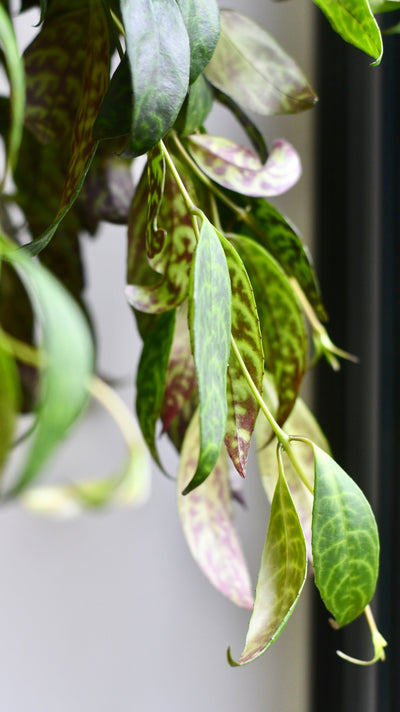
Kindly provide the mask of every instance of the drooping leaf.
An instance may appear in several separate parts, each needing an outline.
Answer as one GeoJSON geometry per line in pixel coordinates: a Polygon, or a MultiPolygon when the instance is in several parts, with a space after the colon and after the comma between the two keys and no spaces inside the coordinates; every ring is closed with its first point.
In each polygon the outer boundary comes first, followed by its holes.
{"type": "Polygon", "coordinates": [[[127,156],[138,156],[148,151],[162,138],[173,125],[186,96],[189,80],[190,58],[189,39],[182,15],[176,0],[122,0],[121,8],[126,34],[126,44],[132,82],[133,98],[132,123],[130,129],[130,138],[125,152],[127,156]]]}
{"type": "Polygon", "coordinates": [[[23,63],[20,56],[12,24],[9,16],[4,8],[0,4],[0,41],[6,62],[10,83],[11,121],[9,132],[6,158],[6,162],[2,184],[5,180],[9,169],[13,170],[15,166],[22,137],[25,105],[25,79],[23,63]]]}
{"type": "Polygon", "coordinates": [[[252,151],[235,143],[229,139],[203,134],[187,137],[190,152],[199,166],[205,174],[217,183],[228,189],[247,196],[256,197],[269,197],[279,195],[290,189],[298,180],[301,174],[301,164],[298,154],[292,146],[282,139],[275,141],[265,165],[261,164],[257,155],[252,151]]]}
{"type": "Polygon", "coordinates": [[[334,616],[339,627],[346,625],[360,615],[373,596],[375,590],[379,565],[379,539],[375,519],[370,506],[364,495],[356,484],[332,458],[317,446],[313,445],[315,461],[315,480],[314,503],[312,523],[312,546],[316,585],[327,608],[334,616]]]}
{"type": "Polygon", "coordinates": [[[147,219],[146,242],[146,252],[148,260],[153,269],[163,273],[165,265],[161,252],[166,243],[165,239],[166,231],[162,228],[158,226],[158,218],[164,194],[166,168],[163,151],[158,143],[152,150],[148,152],[148,200],[147,219]]]}
{"type": "Polygon", "coordinates": [[[190,87],[188,95],[185,100],[174,127],[180,135],[185,136],[192,134],[196,129],[201,127],[205,121],[211,110],[213,102],[213,94],[210,86],[202,73],[190,87]]]}
{"type": "Polygon", "coordinates": [[[189,38],[190,46],[190,83],[192,84],[199,76],[210,60],[213,54],[218,40],[220,28],[219,11],[217,0],[176,0],[179,6],[183,17],[189,38]]]}
{"type": "Polygon", "coordinates": [[[269,115],[298,112],[310,108],[315,104],[317,97],[299,68],[293,60],[268,33],[247,17],[232,10],[222,10],[221,15],[221,33],[215,52],[205,71],[206,76],[211,83],[239,104],[262,115],[269,115]]]}
{"type": "Polygon", "coordinates": [[[144,343],[137,373],[136,410],[142,432],[150,451],[157,463],[161,466],[155,442],[156,426],[157,421],[160,416],[164,397],[166,375],[173,336],[175,323],[175,311],[169,311],[159,316],[152,330],[148,335],[144,343]]]}
{"type": "Polygon", "coordinates": [[[93,138],[97,140],[110,139],[129,135],[132,124],[133,98],[132,84],[128,58],[127,54],[125,54],[112,77],[107,91],[105,95],[93,127],[93,138]]]}
{"type": "MultiPolygon", "coordinates": [[[[271,430],[265,418],[260,416],[257,421],[255,431],[257,446],[257,453],[262,482],[268,498],[272,501],[278,476],[278,467],[276,453],[276,443],[272,442],[267,445],[271,437],[271,430]]],[[[311,526],[313,502],[313,497],[311,493],[302,482],[287,456],[284,452],[283,458],[286,480],[301,523],[306,543],[308,559],[312,563],[311,536],[311,526]]],[[[317,422],[303,400],[299,396],[291,413],[286,421],[284,429],[288,434],[303,436],[313,441],[322,449],[329,452],[329,445],[317,422]]],[[[312,488],[314,483],[314,458],[312,449],[307,444],[291,442],[296,456],[312,488]]]]}
{"type": "Polygon", "coordinates": [[[278,423],[282,424],[290,413],[294,405],[306,367],[307,345],[305,326],[301,312],[289,281],[280,267],[270,254],[259,245],[251,240],[242,236],[233,239],[233,243],[243,261],[251,281],[260,320],[262,341],[266,366],[271,373],[278,393],[279,405],[276,416],[278,423]]]}
{"type": "Polygon", "coordinates": [[[201,229],[199,242],[196,249],[189,298],[189,320],[191,331],[200,403],[200,452],[197,469],[193,477],[184,490],[185,495],[203,482],[208,476],[217,462],[226,430],[227,416],[226,386],[227,380],[227,368],[230,350],[231,318],[231,291],[229,273],[225,257],[218,234],[211,224],[204,218],[201,229]]]}
{"type": "MultiPolygon", "coordinates": [[[[225,253],[231,282],[232,298],[232,335],[247,369],[256,387],[262,396],[263,385],[264,363],[259,321],[253,292],[250,281],[240,257],[227,240],[220,235],[221,242],[225,253]]],[[[228,408],[227,431],[225,437],[225,444],[231,459],[239,473],[244,477],[246,473],[246,465],[251,438],[259,408],[258,404],[243,373],[234,350],[231,348],[229,359],[227,387],[227,400],[228,408]]]]}
{"type": "Polygon", "coordinates": [[[379,64],[381,60],[383,52],[383,45],[380,31],[369,4],[368,0],[342,0],[338,3],[337,0],[314,0],[315,4],[320,8],[327,18],[335,31],[347,42],[355,46],[374,58],[375,60],[374,64],[379,64]]]}
{"type": "MultiPolygon", "coordinates": [[[[126,295],[130,304],[138,310],[154,314],[160,313],[176,307],[186,299],[188,291],[190,268],[195,247],[195,239],[192,220],[178,187],[169,170],[165,178],[164,197],[158,213],[158,226],[166,231],[163,249],[157,263],[157,268],[164,270],[162,275],[151,269],[146,258],[146,237],[148,188],[147,177],[142,178],[133,200],[128,229],[129,233],[128,264],[126,295]]],[[[185,184],[194,200],[197,192],[185,175],[185,184]]]]}
{"type": "Polygon", "coordinates": [[[249,575],[234,524],[232,508],[227,456],[224,447],[210,475],[200,488],[194,490],[184,497],[181,492],[191,480],[196,469],[199,451],[199,417],[198,412],[193,418],[186,434],[181,454],[178,479],[178,510],[182,526],[190,551],[201,569],[214,586],[234,603],[245,608],[252,608],[253,603],[249,575]]]}
{"type": "Polygon", "coordinates": [[[109,45],[108,26],[104,7],[96,0],[90,0],[87,32],[89,37],[86,49],[81,88],[81,95],[74,126],[71,154],[58,213],[61,214],[70,201],[86,172],[91,162],[96,143],[92,136],[93,126],[107,87],[109,78],[109,45]]]}
{"type": "Polygon", "coordinates": [[[249,115],[229,96],[220,90],[214,87],[214,95],[218,102],[227,107],[233,114],[245,131],[259,158],[262,165],[266,163],[268,156],[268,150],[263,135],[249,115]]]}
{"type": "Polygon", "coordinates": [[[12,494],[18,494],[38,475],[43,464],[77,418],[87,402],[87,384],[93,368],[93,346],[86,321],[73,300],[49,272],[38,263],[29,258],[23,251],[17,250],[1,237],[1,249],[4,259],[8,260],[17,270],[32,301],[34,310],[42,330],[44,362],[40,386],[40,399],[37,416],[37,424],[33,441],[27,460],[19,477],[12,490],[12,494]]]}
{"type": "Polygon", "coordinates": [[[169,356],[168,366],[166,375],[164,399],[161,416],[164,431],[168,430],[172,422],[181,411],[185,404],[191,397],[196,386],[196,378],[195,367],[190,342],[190,338],[187,317],[187,307],[185,302],[177,311],[174,334],[169,356]]]}
{"type": "Polygon", "coordinates": [[[282,471],[280,470],[272,503],[268,531],[262,557],[256,590],[254,607],[249,626],[244,649],[237,663],[232,658],[228,649],[228,659],[231,665],[243,665],[257,658],[270,647],[283,630],[297,602],[305,581],[307,564],[305,543],[301,526],[282,471]]]}
{"type": "Polygon", "coordinates": [[[252,199],[249,204],[243,221],[242,216],[233,227],[234,232],[244,230],[246,235],[251,236],[269,251],[279,263],[289,277],[295,277],[320,319],[325,321],[327,317],[323,304],[310,257],[295,229],[276,208],[264,199],[252,199]]]}
{"type": "Polygon", "coordinates": [[[7,457],[14,434],[16,420],[16,416],[19,406],[19,389],[17,369],[13,358],[7,351],[5,347],[6,337],[0,329],[0,436],[0,471],[7,457]]]}

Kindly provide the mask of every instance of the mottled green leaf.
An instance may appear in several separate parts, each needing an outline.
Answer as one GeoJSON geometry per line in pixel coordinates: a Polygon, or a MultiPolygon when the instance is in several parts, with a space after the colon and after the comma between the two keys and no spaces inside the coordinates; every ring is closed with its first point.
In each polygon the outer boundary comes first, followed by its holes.
{"type": "Polygon", "coordinates": [[[191,86],[176,122],[174,128],[180,135],[185,136],[189,135],[202,126],[211,110],[213,102],[213,94],[210,86],[202,73],[191,86]]]}
{"type": "Polygon", "coordinates": [[[161,466],[155,442],[156,426],[157,421],[160,416],[164,398],[166,376],[175,323],[175,310],[161,314],[145,340],[137,372],[136,390],[136,410],[142,432],[150,451],[157,463],[161,466]]]}
{"type": "Polygon", "coordinates": [[[6,459],[11,445],[16,422],[16,413],[19,407],[19,397],[18,376],[16,366],[14,360],[5,347],[6,337],[0,329],[0,436],[0,471],[6,459]]]}
{"type": "Polygon", "coordinates": [[[282,139],[275,141],[265,165],[261,164],[258,156],[253,151],[237,144],[229,139],[222,137],[211,136],[207,134],[199,134],[187,137],[189,149],[196,162],[206,175],[220,185],[228,189],[247,196],[256,197],[267,197],[279,195],[290,189],[298,180],[301,174],[301,164],[298,154],[292,146],[282,139]]]}
{"type": "Polygon", "coordinates": [[[221,33],[215,52],[205,71],[206,76],[212,84],[243,106],[262,115],[269,115],[298,112],[311,107],[315,104],[317,97],[299,68],[294,61],[267,32],[245,16],[232,10],[222,10],[221,15],[221,33]]]}
{"type": "Polygon", "coordinates": [[[127,54],[125,54],[112,77],[107,91],[105,95],[93,127],[93,138],[97,140],[109,139],[129,135],[132,124],[133,100],[132,82],[127,54]]]}
{"type": "MultiPolygon", "coordinates": [[[[276,440],[267,445],[271,438],[271,430],[265,418],[261,415],[257,420],[255,431],[258,460],[262,482],[268,498],[272,501],[278,476],[278,467],[276,453],[276,440]]],[[[311,537],[311,528],[313,497],[311,493],[302,482],[286,454],[282,453],[287,483],[299,517],[305,538],[308,558],[312,562],[311,537]]],[[[297,398],[294,408],[285,423],[285,432],[291,435],[303,436],[311,440],[324,450],[329,452],[329,446],[326,439],[313,415],[301,398],[297,398]]],[[[314,458],[312,449],[304,443],[291,442],[291,445],[306,477],[312,488],[314,483],[314,458]]]]}
{"type": "Polygon", "coordinates": [[[289,277],[293,277],[297,280],[312,306],[321,320],[326,320],[326,315],[310,257],[294,227],[270,203],[263,199],[253,199],[249,203],[244,220],[239,219],[233,227],[233,232],[245,230],[245,234],[251,236],[267,249],[279,263],[289,277]]]}
{"type": "MultiPolygon", "coordinates": [[[[263,387],[264,361],[259,322],[254,296],[250,281],[240,257],[230,243],[220,234],[221,242],[225,253],[231,282],[232,300],[232,310],[231,325],[232,335],[247,369],[255,385],[262,395],[263,387]]],[[[243,373],[234,351],[231,347],[228,370],[227,389],[227,400],[228,408],[227,431],[225,437],[225,444],[231,459],[239,473],[244,477],[246,473],[246,465],[251,438],[259,408],[258,404],[243,373]]]]}
{"type": "Polygon", "coordinates": [[[375,591],[379,565],[379,540],[376,522],[369,503],[357,485],[327,453],[313,444],[315,463],[315,484],[312,526],[312,546],[316,585],[327,608],[334,616],[339,627],[346,625],[356,618],[370,601],[375,591]]]}
{"type": "Polygon", "coordinates": [[[194,490],[185,497],[180,493],[192,479],[198,460],[200,441],[199,417],[198,412],[193,418],[186,434],[181,454],[178,479],[178,510],[184,534],[193,557],[207,577],[216,588],[238,606],[251,609],[253,604],[250,579],[234,524],[230,490],[228,462],[224,447],[213,470],[201,487],[194,490]]]}
{"type": "Polygon", "coordinates": [[[189,37],[190,47],[190,83],[192,84],[199,76],[210,60],[213,54],[218,40],[220,28],[218,0],[176,0],[179,6],[182,14],[189,37]]]}
{"type": "Polygon", "coordinates": [[[165,388],[164,399],[161,416],[163,424],[164,431],[168,430],[173,420],[182,409],[184,405],[191,397],[196,386],[196,378],[195,367],[191,348],[189,330],[187,318],[187,306],[185,302],[177,311],[174,335],[170,351],[165,383],[165,388]]]}
{"type": "Polygon", "coordinates": [[[9,131],[4,175],[2,183],[4,183],[9,168],[13,170],[16,162],[22,137],[25,105],[25,79],[23,63],[20,56],[12,24],[9,16],[4,8],[0,4],[0,43],[3,50],[8,72],[10,83],[11,117],[11,123],[9,131]]]}
{"type": "Polygon", "coordinates": [[[244,237],[233,238],[233,243],[243,261],[250,278],[254,293],[261,326],[261,333],[266,366],[273,376],[278,395],[279,405],[276,416],[277,421],[282,424],[290,413],[294,405],[306,367],[307,345],[305,326],[301,312],[289,281],[279,265],[269,253],[258,244],[244,237]]]}
{"type": "Polygon", "coordinates": [[[189,298],[189,315],[200,402],[200,453],[197,469],[192,479],[183,491],[185,495],[203,482],[208,476],[217,462],[226,430],[227,416],[226,390],[227,386],[227,368],[230,350],[231,320],[231,291],[229,273],[225,257],[218,234],[211,224],[205,218],[202,224],[199,241],[196,249],[189,298]]]}
{"type": "Polygon", "coordinates": [[[368,0],[314,0],[315,4],[319,7],[326,16],[334,30],[347,42],[355,46],[374,58],[376,60],[373,64],[379,64],[383,53],[383,45],[380,31],[369,4],[368,0]]]}
{"type": "Polygon", "coordinates": [[[189,80],[190,58],[189,40],[184,21],[176,0],[121,0],[121,8],[126,34],[126,43],[131,75],[133,94],[133,109],[129,140],[125,153],[130,156],[140,155],[151,149],[167,132],[173,125],[186,96],[189,80]]]}
{"type": "Polygon", "coordinates": [[[280,471],[272,503],[268,531],[262,557],[256,590],[254,607],[249,626],[244,649],[237,663],[232,658],[228,649],[228,659],[231,665],[243,665],[257,658],[270,647],[283,630],[297,602],[305,581],[307,564],[306,549],[302,529],[283,473],[280,471]]]}
{"type": "Polygon", "coordinates": [[[266,163],[268,156],[268,150],[263,135],[251,118],[233,99],[223,92],[214,87],[214,96],[220,103],[228,108],[238,121],[245,131],[262,164],[266,163]]]}
{"type": "Polygon", "coordinates": [[[87,44],[82,79],[80,100],[74,125],[71,154],[60,204],[58,214],[62,213],[66,206],[70,204],[71,199],[90,165],[96,142],[92,136],[93,126],[107,87],[109,78],[109,45],[108,26],[104,8],[97,0],[90,0],[88,24],[86,29],[89,38],[87,44]]]}
{"type": "Polygon", "coordinates": [[[14,249],[3,238],[0,245],[3,257],[14,265],[32,301],[34,310],[41,327],[44,362],[40,385],[40,396],[35,433],[26,463],[13,489],[13,494],[19,493],[38,475],[43,464],[77,418],[87,402],[87,384],[93,368],[93,346],[87,324],[82,314],[70,296],[47,270],[38,263],[29,258],[23,251],[14,249]]]}
{"type": "Polygon", "coordinates": [[[148,152],[148,203],[147,220],[146,243],[146,252],[150,265],[157,271],[163,273],[166,265],[162,255],[163,248],[166,243],[165,239],[166,231],[158,226],[158,217],[164,194],[166,168],[165,163],[163,150],[158,143],[152,150],[148,152]]]}
{"type": "MultiPolygon", "coordinates": [[[[164,270],[162,275],[151,269],[146,258],[146,244],[148,185],[146,176],[142,178],[133,202],[128,229],[129,233],[128,268],[126,294],[129,303],[138,310],[155,314],[177,307],[187,297],[188,291],[190,268],[195,247],[195,239],[192,220],[178,187],[169,171],[165,177],[164,198],[160,206],[158,216],[158,225],[166,231],[164,246],[156,267],[164,270]]],[[[185,176],[185,183],[194,200],[195,194],[185,176]]]]}

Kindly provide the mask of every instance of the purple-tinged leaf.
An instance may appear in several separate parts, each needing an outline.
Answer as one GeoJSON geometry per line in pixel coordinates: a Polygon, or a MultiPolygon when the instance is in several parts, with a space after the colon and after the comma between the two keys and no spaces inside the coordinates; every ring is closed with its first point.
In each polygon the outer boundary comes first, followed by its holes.
{"type": "MultiPolygon", "coordinates": [[[[263,388],[264,361],[259,322],[253,291],[250,281],[242,261],[234,248],[224,237],[220,235],[221,242],[225,253],[231,281],[232,299],[232,333],[239,351],[254,383],[262,395],[263,388]]],[[[228,407],[227,430],[225,437],[225,444],[232,462],[242,477],[246,475],[246,464],[253,431],[259,408],[258,404],[243,373],[234,351],[231,347],[229,360],[227,384],[227,401],[228,407]]]]}
{"type": "Polygon", "coordinates": [[[228,462],[224,447],[212,472],[204,483],[186,496],[181,495],[182,490],[192,479],[197,465],[200,441],[199,417],[197,413],[191,422],[184,441],[181,455],[178,479],[178,510],[184,533],[192,555],[206,576],[217,589],[234,603],[250,610],[253,604],[250,579],[236,531],[234,526],[229,479],[228,462]]]}
{"type": "Polygon", "coordinates": [[[209,81],[239,104],[262,115],[269,115],[298,112],[310,108],[315,104],[317,97],[301,70],[294,61],[267,32],[247,17],[232,10],[222,10],[220,38],[213,56],[205,71],[209,81]]]}
{"type": "MultiPolygon", "coordinates": [[[[286,480],[300,520],[306,543],[308,559],[312,563],[311,538],[311,528],[313,501],[313,497],[309,491],[302,482],[287,456],[283,452],[283,457],[286,480]]],[[[255,433],[257,444],[257,453],[262,482],[268,498],[272,501],[278,476],[278,471],[275,441],[266,446],[271,436],[271,431],[264,417],[259,417],[256,424],[255,433]]],[[[303,436],[310,439],[322,449],[329,452],[329,445],[316,420],[304,402],[298,398],[292,412],[286,421],[284,430],[289,434],[303,436]]],[[[312,449],[303,443],[292,442],[292,446],[299,462],[309,482],[313,487],[314,479],[314,457],[312,449]]]]}
{"type": "Polygon", "coordinates": [[[228,189],[250,197],[268,197],[280,195],[290,189],[298,180],[301,174],[301,164],[298,154],[290,144],[281,139],[275,141],[266,163],[262,165],[256,153],[228,139],[204,134],[187,136],[189,150],[196,162],[206,175],[220,185],[228,189]]]}
{"type": "Polygon", "coordinates": [[[196,379],[195,366],[191,349],[189,329],[187,319],[187,310],[185,302],[177,311],[174,335],[170,353],[166,377],[164,400],[161,416],[164,431],[168,430],[173,420],[182,409],[184,405],[192,395],[196,385],[196,379]]]}
{"type": "Polygon", "coordinates": [[[228,649],[228,659],[231,665],[244,665],[257,658],[271,646],[283,630],[297,602],[305,581],[307,565],[306,549],[302,530],[283,472],[280,471],[272,503],[268,531],[263,551],[256,589],[255,601],[244,648],[237,663],[232,658],[228,649]]]}

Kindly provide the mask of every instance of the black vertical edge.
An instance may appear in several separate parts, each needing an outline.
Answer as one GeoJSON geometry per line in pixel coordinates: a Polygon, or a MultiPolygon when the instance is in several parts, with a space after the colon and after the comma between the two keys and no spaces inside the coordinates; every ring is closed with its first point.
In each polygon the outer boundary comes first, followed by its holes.
{"type": "MultiPolygon", "coordinates": [[[[327,310],[329,314],[328,331],[336,344],[359,357],[359,365],[343,362],[339,373],[334,373],[322,362],[316,372],[316,409],[318,417],[331,443],[335,458],[357,482],[372,504],[374,511],[380,513],[380,450],[381,446],[380,401],[382,371],[381,334],[381,286],[385,279],[380,269],[382,248],[382,156],[384,72],[382,67],[371,67],[369,58],[356,49],[345,44],[319,13],[317,21],[318,50],[317,55],[319,105],[316,153],[316,219],[317,269],[327,310]]],[[[364,659],[373,656],[367,622],[362,618],[339,632],[329,631],[328,613],[315,595],[313,633],[313,712],[383,712],[386,708],[378,707],[379,667],[355,667],[338,658],[334,650],[340,649],[349,654],[364,659]]],[[[375,600],[372,607],[377,614],[378,605],[375,600]]]]}

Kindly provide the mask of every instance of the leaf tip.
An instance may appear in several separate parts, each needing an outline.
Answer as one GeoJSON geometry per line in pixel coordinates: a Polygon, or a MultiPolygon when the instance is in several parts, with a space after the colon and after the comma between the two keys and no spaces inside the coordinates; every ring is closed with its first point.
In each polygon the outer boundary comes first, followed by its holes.
{"type": "Polygon", "coordinates": [[[227,652],[227,660],[228,662],[231,667],[237,667],[241,666],[232,658],[230,647],[228,647],[227,652]]]}

